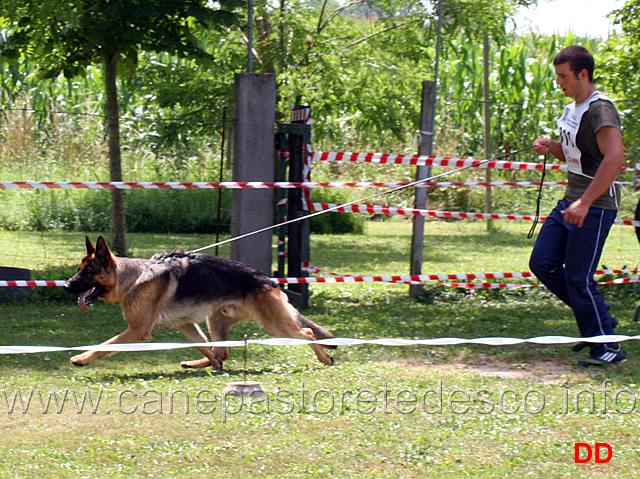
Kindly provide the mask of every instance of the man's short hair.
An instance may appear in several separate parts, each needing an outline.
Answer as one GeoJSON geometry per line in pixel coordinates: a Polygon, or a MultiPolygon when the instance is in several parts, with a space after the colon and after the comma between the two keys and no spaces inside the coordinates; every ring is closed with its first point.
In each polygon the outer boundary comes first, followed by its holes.
{"type": "Polygon", "coordinates": [[[595,67],[595,62],[592,54],[584,47],[576,45],[572,45],[561,50],[554,59],[553,64],[558,65],[566,63],[569,63],[571,71],[577,76],[584,69],[588,70],[589,80],[593,83],[593,75],[595,67]]]}

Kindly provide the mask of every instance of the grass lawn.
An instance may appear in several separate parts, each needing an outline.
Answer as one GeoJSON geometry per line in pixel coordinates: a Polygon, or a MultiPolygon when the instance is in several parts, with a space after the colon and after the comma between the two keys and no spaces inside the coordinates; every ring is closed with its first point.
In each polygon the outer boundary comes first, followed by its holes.
{"type": "MultiPolygon", "coordinates": [[[[74,478],[211,477],[318,478],[531,477],[535,478],[634,477],[640,446],[636,440],[640,421],[640,373],[637,368],[640,349],[634,340],[624,344],[632,360],[625,365],[604,370],[581,369],[574,364],[584,353],[572,353],[568,345],[483,346],[479,345],[390,347],[366,344],[338,348],[334,368],[321,365],[307,346],[249,346],[245,370],[243,348],[233,349],[223,372],[180,369],[180,360],[199,358],[193,349],[121,353],[79,369],[69,364],[70,352],[0,355],[0,478],[74,478]],[[608,463],[574,463],[575,443],[610,443],[614,455],[608,463]],[[226,384],[246,378],[263,384],[268,396],[221,399],[226,384]]],[[[427,285],[424,300],[409,299],[408,286],[374,283],[311,286],[311,306],[303,313],[341,337],[363,338],[517,337],[578,334],[571,312],[544,289],[466,291],[427,285]]],[[[0,305],[0,345],[78,346],[100,342],[125,329],[118,306],[99,303],[83,314],[72,299],[56,291],[34,291],[30,299],[0,305]]],[[[487,233],[484,221],[429,221],[426,228],[424,273],[525,272],[533,240],[526,239],[529,223],[495,222],[495,231],[487,233]]],[[[312,237],[312,264],[326,271],[355,274],[408,274],[410,222],[368,222],[365,235],[317,236],[312,237]]],[[[83,252],[83,234],[0,232],[0,265],[31,268],[35,278],[62,279],[70,275],[83,252]]],[[[637,267],[638,242],[631,227],[615,226],[601,262],[609,268],[637,267]]],[[[632,321],[638,297],[632,284],[601,287],[620,323],[618,334],[637,335],[640,327],[632,321]]],[[[208,236],[131,235],[127,239],[134,255],[145,256],[180,245],[190,249],[212,242],[208,236]]],[[[252,323],[231,329],[232,339],[269,337],[252,323]]],[[[154,335],[155,342],[185,342],[177,331],[159,330],[154,335]]]]}

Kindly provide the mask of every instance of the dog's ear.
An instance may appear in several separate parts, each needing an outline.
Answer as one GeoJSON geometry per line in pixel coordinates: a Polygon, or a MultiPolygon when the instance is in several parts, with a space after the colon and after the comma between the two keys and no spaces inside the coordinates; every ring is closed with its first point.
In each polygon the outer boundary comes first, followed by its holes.
{"type": "Polygon", "coordinates": [[[92,242],[88,236],[85,236],[85,240],[87,252],[88,255],[94,254],[96,250],[95,247],[92,242]]]}
{"type": "Polygon", "coordinates": [[[96,256],[106,262],[112,258],[112,254],[103,236],[99,236],[95,248],[96,256]]]}

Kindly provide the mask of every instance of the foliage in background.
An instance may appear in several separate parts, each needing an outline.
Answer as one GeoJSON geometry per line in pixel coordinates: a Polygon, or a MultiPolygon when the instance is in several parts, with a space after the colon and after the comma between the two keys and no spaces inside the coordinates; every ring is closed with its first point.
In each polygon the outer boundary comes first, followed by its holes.
{"type": "MultiPolygon", "coordinates": [[[[578,38],[571,34],[563,37],[532,34],[503,38],[491,43],[489,76],[492,146],[493,156],[529,147],[538,136],[556,137],[555,122],[564,105],[569,101],[555,85],[555,73],[552,67],[553,58],[560,49],[574,43],[583,44],[597,55],[600,47],[599,42],[585,38],[578,38]]],[[[436,149],[443,154],[482,158],[484,154],[483,46],[481,41],[470,41],[462,34],[455,38],[448,39],[445,46],[438,90],[439,106],[436,121],[437,128],[436,149]]],[[[531,188],[493,188],[494,211],[533,213],[534,197],[531,188]]],[[[434,190],[429,199],[451,209],[466,211],[484,211],[484,197],[469,190],[449,190],[434,190]]],[[[520,172],[512,170],[494,170],[492,181],[540,181],[540,172],[520,172]]],[[[534,151],[502,159],[516,161],[538,161],[534,151]]],[[[484,171],[473,170],[463,173],[468,181],[484,181],[484,171]]],[[[545,209],[559,199],[553,190],[545,190],[543,198],[545,209]]],[[[545,181],[562,181],[566,175],[561,172],[548,172],[545,181]]]]}
{"type": "MultiPolygon", "coordinates": [[[[357,214],[324,214],[311,218],[310,223],[310,227],[311,233],[318,234],[326,234],[335,233],[340,234],[345,233],[362,234],[365,229],[365,225],[364,216],[357,214]]],[[[346,189],[330,188],[325,189],[314,189],[311,193],[311,198],[313,202],[317,202],[335,204],[346,203],[351,201],[353,195],[346,189]]]]}
{"type": "MultiPolygon", "coordinates": [[[[437,14],[438,0],[422,1],[408,0],[402,1],[380,0],[375,2],[353,1],[331,10],[327,1],[311,2],[298,0],[258,3],[256,48],[258,64],[262,71],[277,73],[284,110],[298,95],[314,108],[314,117],[323,120],[315,126],[319,148],[346,151],[357,148],[379,151],[405,152],[412,144],[412,139],[418,124],[421,86],[423,80],[433,79],[436,59],[437,14]]],[[[466,41],[481,38],[487,30],[496,35],[504,31],[506,21],[515,11],[515,6],[533,3],[527,0],[457,0],[444,3],[444,36],[457,35],[464,30],[466,41]]]]}
{"type": "MultiPolygon", "coordinates": [[[[110,227],[110,199],[108,191],[76,190],[30,191],[19,192],[0,190],[0,202],[11,206],[0,210],[0,228],[9,230],[40,231],[60,230],[64,231],[107,232],[110,227]]],[[[217,231],[228,232],[230,228],[231,194],[227,191],[222,194],[220,223],[218,225],[218,194],[216,190],[204,190],[171,190],[167,191],[141,190],[125,193],[127,200],[127,224],[128,232],[171,233],[213,233],[217,231]]]]}
{"type": "MultiPolygon", "coordinates": [[[[297,96],[312,106],[314,150],[414,153],[417,149],[414,136],[418,126],[421,83],[434,77],[437,2],[355,2],[340,4],[328,2],[256,2],[255,71],[277,73],[281,121],[287,121],[287,110],[297,96]]],[[[487,31],[491,36],[490,76],[492,144],[496,155],[529,145],[539,135],[552,134],[559,109],[567,100],[555,86],[551,60],[558,49],[570,43],[582,43],[595,52],[605,90],[617,100],[631,98],[637,90],[631,61],[619,52],[631,49],[632,33],[600,43],[589,39],[531,34],[519,37],[504,32],[505,21],[519,2],[459,1],[445,2],[444,42],[440,65],[435,153],[452,156],[479,156],[483,155],[482,38],[487,31]]],[[[246,17],[238,25],[202,32],[203,48],[217,60],[204,68],[195,61],[162,53],[146,53],[139,56],[136,75],[120,82],[123,148],[123,177],[130,181],[213,181],[230,179],[229,150],[221,151],[223,129],[230,144],[233,75],[246,69],[246,17]]],[[[101,69],[91,67],[79,78],[38,81],[33,61],[25,57],[3,65],[1,93],[3,119],[0,123],[0,177],[5,180],[108,180],[101,69]]],[[[72,228],[101,223],[107,216],[104,203],[88,192],[54,200],[49,197],[60,192],[1,192],[10,206],[0,215],[4,227],[72,228]]],[[[414,168],[371,165],[315,164],[311,180],[412,181],[414,168]]],[[[484,189],[432,189],[429,199],[432,208],[468,211],[484,211],[484,189]]],[[[535,197],[533,188],[493,188],[494,212],[533,213],[535,197]]],[[[128,219],[138,225],[163,223],[149,218],[165,215],[167,205],[144,193],[129,193],[128,219]]],[[[624,103],[625,143],[632,152],[638,135],[633,103],[624,103]]],[[[183,232],[193,220],[180,224],[186,210],[209,214],[197,198],[193,208],[177,206],[176,223],[166,222],[183,232]]],[[[496,172],[493,180],[539,180],[539,172],[496,172]]],[[[390,205],[412,206],[410,190],[379,200],[390,205]]],[[[453,180],[484,180],[484,171],[469,170],[453,180]]],[[[364,189],[339,192],[345,202],[368,194],[364,189]]],[[[555,202],[558,190],[546,190],[542,202],[555,202]]],[[[533,152],[508,159],[535,162],[533,152]]],[[[631,33],[634,11],[628,11],[625,20],[631,33]]],[[[563,174],[548,173],[547,180],[563,180],[563,174]]],[[[324,194],[314,189],[314,198],[324,194]]]]}
{"type": "Polygon", "coordinates": [[[640,0],[627,0],[622,8],[613,12],[613,17],[616,24],[622,27],[623,34],[612,36],[603,46],[601,60],[602,66],[602,76],[600,80],[605,91],[616,98],[618,107],[622,114],[622,119],[626,151],[631,159],[631,166],[638,162],[640,157],[640,144],[637,140],[640,136],[640,115],[638,108],[640,101],[640,72],[637,67],[640,60],[640,54],[637,47],[640,41],[640,0]]]}
{"type": "MultiPolygon", "coordinates": [[[[203,62],[213,59],[199,44],[195,34],[196,26],[211,29],[224,24],[232,24],[236,19],[234,11],[240,0],[221,0],[215,3],[200,0],[162,1],[152,0],[73,0],[75,1],[23,2],[3,11],[9,26],[0,42],[0,55],[3,60],[13,63],[22,57],[35,60],[39,77],[56,79],[62,75],[66,78],[82,75],[90,65],[102,65],[104,73],[105,120],[109,162],[110,181],[123,181],[120,132],[120,103],[118,87],[118,75],[134,73],[141,52],[167,52],[181,58],[195,58],[203,62]]],[[[126,255],[126,207],[123,190],[113,189],[111,193],[111,245],[113,252],[126,255]]],[[[7,7],[4,0],[0,6],[7,7]]]]}

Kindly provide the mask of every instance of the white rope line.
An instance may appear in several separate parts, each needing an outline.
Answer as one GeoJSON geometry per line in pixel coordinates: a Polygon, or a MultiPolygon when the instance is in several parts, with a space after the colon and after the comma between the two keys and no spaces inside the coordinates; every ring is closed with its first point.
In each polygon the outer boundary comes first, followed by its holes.
{"type": "MultiPolygon", "coordinates": [[[[633,340],[640,340],[640,335],[631,336],[623,335],[604,335],[586,338],[562,336],[540,336],[526,339],[507,337],[460,338],[454,337],[447,337],[424,339],[383,338],[375,339],[335,338],[312,341],[292,338],[251,339],[246,342],[250,345],[281,346],[294,346],[316,344],[331,346],[349,346],[367,344],[386,346],[441,346],[467,344],[474,344],[496,346],[513,345],[526,343],[550,345],[568,344],[577,342],[600,343],[623,342],[633,340]]],[[[198,343],[126,343],[93,345],[70,347],[40,346],[0,346],[0,354],[26,354],[73,351],[90,351],[129,352],[173,350],[200,347],[222,347],[233,348],[245,346],[245,340],[232,340],[230,341],[217,341],[198,343]]]]}

